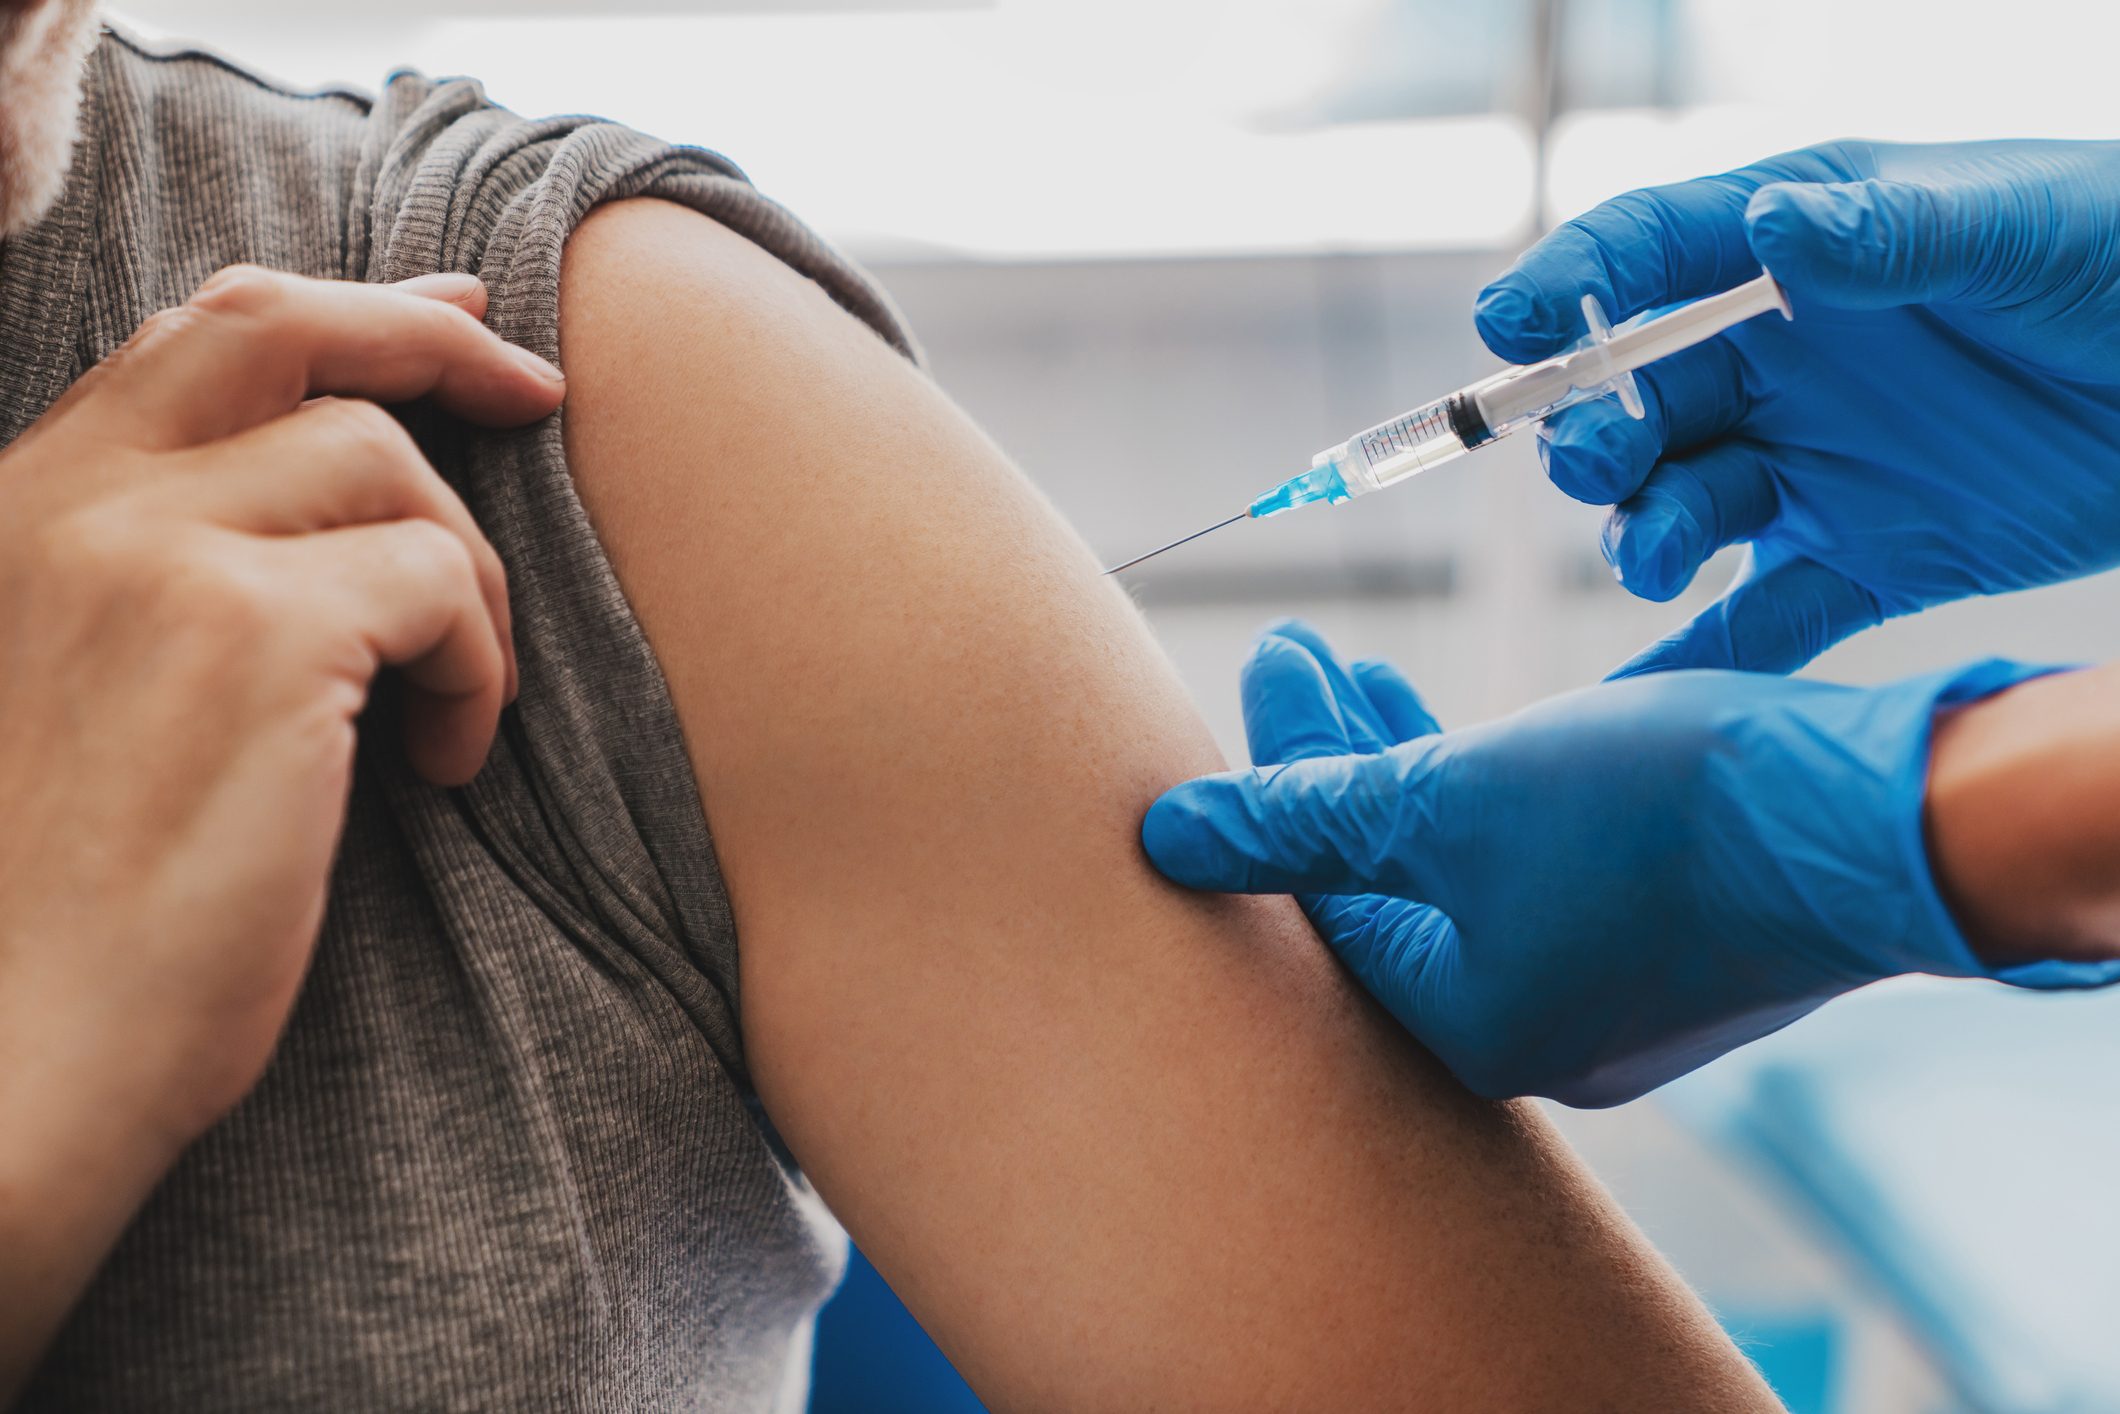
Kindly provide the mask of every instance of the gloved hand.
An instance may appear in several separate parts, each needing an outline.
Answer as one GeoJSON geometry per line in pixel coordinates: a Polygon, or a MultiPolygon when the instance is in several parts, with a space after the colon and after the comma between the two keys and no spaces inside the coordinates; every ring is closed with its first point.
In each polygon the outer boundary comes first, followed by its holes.
{"type": "Polygon", "coordinates": [[[1750,540],[1751,558],[1724,599],[1620,671],[1702,666],[1790,671],[1857,629],[1956,598],[2051,583],[2120,565],[2120,143],[2018,142],[1915,146],[1842,142],[1779,156],[1724,175],[1626,194],[1555,230],[1479,296],[1475,324],[1494,353],[1519,363],[1545,356],[1580,334],[1579,296],[1594,292],[1614,319],[1729,287],[1766,265],[1789,291],[1796,320],[1762,317],[1640,373],[1648,420],[1631,420],[1609,398],[1569,410],[1541,429],[1541,453],[1558,488],[1592,504],[1617,504],[1602,534],[1605,554],[1629,590],[1656,601],[1676,596],[1715,549],[1750,540]]]}
{"type": "Polygon", "coordinates": [[[1245,718],[1256,768],[1191,781],[1164,794],[1146,815],[1142,840],[1156,866],[1177,883],[1208,890],[1298,893],[1320,933],[1361,982],[1471,1089],[1490,1098],[1534,1093],[1589,1107],[1627,1101],[1862,984],[1906,971],[2001,978],[2028,986],[2089,986],[2120,978],[2120,964],[2046,963],[1994,974],[1971,953],[1930,879],[1922,826],[1929,720],[1938,706],[1987,694],[2042,670],[1992,661],[1871,690],[1723,671],[1653,675],[1578,691],[1485,726],[1441,734],[1404,678],[1380,663],[1344,667],[1310,629],[1290,623],[1263,636],[1243,674],[1245,718]]]}

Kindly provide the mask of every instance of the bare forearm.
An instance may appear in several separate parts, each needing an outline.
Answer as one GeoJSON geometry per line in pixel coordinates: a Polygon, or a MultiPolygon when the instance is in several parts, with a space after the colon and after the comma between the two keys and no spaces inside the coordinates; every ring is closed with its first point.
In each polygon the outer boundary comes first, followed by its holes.
{"type": "Polygon", "coordinates": [[[77,1015],[54,1027],[48,1007],[40,1017],[0,1016],[0,1407],[10,1402],[127,1223],[181,1149],[181,1140],[158,1119],[155,1105],[126,1073],[126,1060],[77,1015]]]}
{"type": "Polygon", "coordinates": [[[1936,722],[1926,812],[1931,859],[1940,888],[1976,951],[1991,965],[2007,966],[2047,959],[2098,960],[2120,957],[2120,709],[2120,665],[2044,677],[1950,712],[1936,722]]]}

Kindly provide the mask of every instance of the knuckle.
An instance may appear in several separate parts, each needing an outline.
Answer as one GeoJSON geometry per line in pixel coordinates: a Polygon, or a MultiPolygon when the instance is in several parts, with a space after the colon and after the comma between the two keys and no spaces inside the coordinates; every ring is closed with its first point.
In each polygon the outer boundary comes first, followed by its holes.
{"type": "Polygon", "coordinates": [[[135,331],[134,340],[142,340],[160,335],[175,327],[181,327],[190,323],[195,319],[195,312],[184,306],[175,306],[157,310],[147,316],[135,331]]]}
{"type": "Polygon", "coordinates": [[[429,300],[418,300],[414,314],[414,337],[449,360],[460,362],[474,357],[489,356],[504,342],[482,323],[462,308],[429,300]]]}
{"type": "Polygon", "coordinates": [[[188,303],[195,309],[216,313],[254,316],[268,313],[281,302],[293,277],[252,264],[239,264],[223,268],[203,282],[188,303]]]}
{"type": "Polygon", "coordinates": [[[506,565],[492,545],[481,535],[475,543],[473,554],[479,574],[490,581],[505,604],[509,591],[509,583],[506,565]]]}
{"type": "Polygon", "coordinates": [[[274,619],[278,598],[257,572],[212,537],[189,534],[162,521],[132,513],[122,501],[75,509],[44,524],[38,537],[45,565],[68,593],[154,624],[158,638],[195,645],[202,640],[253,641],[274,619]]]}
{"type": "Polygon", "coordinates": [[[483,323],[459,306],[422,299],[417,307],[421,318],[425,319],[437,334],[459,338],[479,338],[489,336],[490,332],[483,323]]]}
{"type": "Polygon", "coordinates": [[[122,518],[102,504],[74,508],[43,521],[28,538],[35,560],[64,583],[106,590],[124,581],[137,579],[141,558],[134,554],[122,518]]]}
{"type": "Polygon", "coordinates": [[[278,598],[257,571],[210,544],[195,546],[174,558],[163,575],[162,597],[187,626],[224,631],[240,640],[261,632],[273,622],[278,598]]]}
{"type": "Polygon", "coordinates": [[[99,367],[106,369],[137,354],[142,350],[181,336],[198,326],[199,312],[188,306],[176,306],[158,310],[148,315],[119,349],[103,361],[99,367]]]}
{"type": "Polygon", "coordinates": [[[476,573],[469,547],[454,533],[436,521],[421,518],[400,522],[397,539],[398,553],[404,562],[417,566],[452,589],[476,586],[476,573]]]}
{"type": "Polygon", "coordinates": [[[330,438],[383,469],[407,470],[422,463],[411,436],[394,416],[378,404],[360,399],[334,399],[317,405],[312,414],[323,424],[330,438]]]}
{"type": "Polygon", "coordinates": [[[379,322],[387,322],[399,336],[424,345],[450,345],[472,334],[485,332],[482,324],[461,308],[443,302],[405,293],[388,287],[364,286],[363,296],[377,301],[370,317],[379,322]]]}

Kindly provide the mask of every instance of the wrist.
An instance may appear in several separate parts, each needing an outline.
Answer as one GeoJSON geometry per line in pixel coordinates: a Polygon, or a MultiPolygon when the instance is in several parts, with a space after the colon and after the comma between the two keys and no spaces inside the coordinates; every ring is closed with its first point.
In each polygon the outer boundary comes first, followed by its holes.
{"type": "Polygon", "coordinates": [[[149,1186],[203,1128],[204,1116],[190,1116],[170,1093],[169,1071],[146,1028],[108,1025],[90,1009],[51,1005],[49,996],[33,982],[10,979],[8,990],[19,1001],[35,1003],[34,1007],[0,1007],[0,1123],[10,1140],[4,1161],[20,1168],[37,1161],[37,1154],[65,1154],[70,1163],[95,1165],[77,1172],[108,1174],[119,1187],[145,1173],[149,1186]]]}
{"type": "Polygon", "coordinates": [[[1991,968],[2004,969],[2048,961],[2097,962],[2120,958],[2120,794],[2120,715],[2112,712],[2112,668],[2044,676],[1938,712],[1933,725],[1922,821],[1935,884],[1977,958],[1991,968]]]}
{"type": "Polygon", "coordinates": [[[0,1203],[0,1391],[0,1405],[17,1389],[104,1258],[192,1135],[168,1123],[157,1086],[145,1083],[137,1066],[125,1062],[120,1049],[86,1040],[90,1027],[68,1026],[49,1010],[31,1018],[0,1012],[0,1203]]]}

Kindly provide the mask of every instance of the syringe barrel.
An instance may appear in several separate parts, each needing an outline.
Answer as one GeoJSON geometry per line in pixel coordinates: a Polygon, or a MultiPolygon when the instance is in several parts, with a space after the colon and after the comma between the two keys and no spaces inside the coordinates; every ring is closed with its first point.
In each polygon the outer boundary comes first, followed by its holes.
{"type": "Polygon", "coordinates": [[[1318,454],[1313,464],[1335,463],[1351,497],[1369,493],[1448,461],[1490,438],[1475,404],[1462,393],[1455,393],[1366,429],[1339,446],[1318,454]]]}
{"type": "Polygon", "coordinates": [[[1605,395],[1613,386],[1610,380],[1591,376],[1570,354],[1536,365],[1510,369],[1463,391],[1478,410],[1490,438],[1505,436],[1530,423],[1537,422],[1565,408],[1605,395]]]}
{"type": "Polygon", "coordinates": [[[1581,301],[1588,334],[1567,350],[1535,364],[1507,368],[1433,402],[1383,422],[1315,455],[1311,469],[1274,487],[1250,503],[1252,517],[1272,516],[1308,504],[1333,504],[1383,489],[1568,407],[1614,392],[1631,415],[1643,417],[1643,404],[1631,371],[1713,336],[1743,320],[1773,308],[1790,317],[1786,295],[1765,271],[1736,289],[1612,329],[1594,295],[1581,301]]]}

